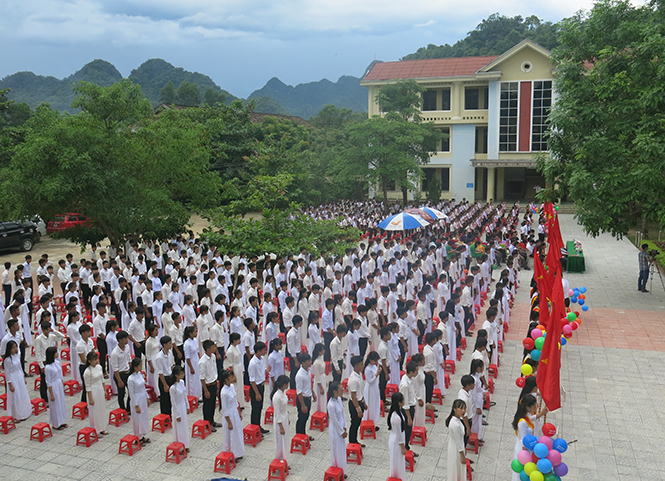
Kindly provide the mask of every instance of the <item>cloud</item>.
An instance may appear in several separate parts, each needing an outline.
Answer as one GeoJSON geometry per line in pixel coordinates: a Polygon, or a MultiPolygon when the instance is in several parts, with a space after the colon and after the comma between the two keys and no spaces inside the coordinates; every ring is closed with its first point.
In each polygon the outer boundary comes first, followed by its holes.
{"type": "Polygon", "coordinates": [[[422,28],[434,25],[437,23],[435,20],[430,20],[424,23],[416,24],[413,26],[416,28],[422,28]]]}

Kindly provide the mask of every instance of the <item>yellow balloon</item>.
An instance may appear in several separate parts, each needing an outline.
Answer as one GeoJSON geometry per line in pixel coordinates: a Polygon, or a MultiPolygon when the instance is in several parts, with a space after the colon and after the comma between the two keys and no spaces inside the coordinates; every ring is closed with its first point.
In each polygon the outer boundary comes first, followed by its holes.
{"type": "Polygon", "coordinates": [[[533,370],[533,369],[530,365],[526,364],[523,364],[521,367],[521,373],[525,376],[529,376],[532,374],[533,370]]]}
{"type": "Polygon", "coordinates": [[[529,475],[530,481],[544,481],[544,477],[543,474],[536,470],[529,475]]]}
{"type": "Polygon", "coordinates": [[[524,472],[529,476],[530,476],[532,472],[537,472],[537,466],[535,463],[531,462],[530,462],[524,465],[524,472]]]}

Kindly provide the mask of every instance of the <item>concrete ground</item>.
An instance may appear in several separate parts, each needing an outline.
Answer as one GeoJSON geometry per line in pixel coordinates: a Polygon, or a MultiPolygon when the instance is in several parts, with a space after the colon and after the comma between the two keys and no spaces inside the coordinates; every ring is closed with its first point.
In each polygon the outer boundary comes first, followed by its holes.
{"type": "MultiPolygon", "coordinates": [[[[570,469],[568,480],[665,480],[665,458],[659,455],[665,443],[665,416],[660,408],[660,401],[665,398],[665,383],[661,375],[665,314],[665,293],[656,277],[651,294],[637,292],[637,251],[628,240],[617,241],[607,235],[594,239],[586,237],[571,215],[560,215],[564,240],[578,239],[582,242],[586,259],[586,273],[567,275],[573,287],[585,286],[590,310],[582,316],[583,324],[563,350],[561,380],[566,393],[562,409],[548,416],[568,442],[576,440],[562,457],[570,469]]],[[[7,435],[0,435],[0,477],[4,479],[85,480],[206,480],[228,476],[213,472],[214,458],[221,450],[221,431],[203,440],[192,440],[190,456],[179,465],[164,462],[166,446],[173,440],[172,432],[149,434],[153,442],[132,457],[116,454],[120,437],[131,433],[131,424],[108,428],[111,434],[89,448],[75,446],[76,431],[88,425],[88,421],[69,420],[70,427],[42,443],[29,440],[29,427],[39,421],[48,422],[48,414],[44,413],[23,423],[7,435]]],[[[521,282],[512,316],[510,331],[506,338],[493,400],[496,404],[487,415],[486,442],[479,455],[468,454],[475,462],[474,481],[509,480],[515,437],[511,424],[519,391],[515,384],[521,361],[521,343],[528,321],[528,285],[532,271],[521,271],[521,282]]],[[[443,422],[460,386],[460,377],[467,372],[471,354],[470,346],[459,364],[435,425],[428,424],[428,447],[415,446],[414,450],[420,454],[414,474],[408,473],[404,481],[438,481],[446,479],[447,431],[443,422]]],[[[367,439],[362,466],[348,465],[349,481],[385,481],[389,472],[388,433],[384,423],[375,440],[367,439]]],[[[328,432],[311,431],[315,439],[307,455],[293,454],[289,460],[293,470],[289,481],[321,479],[330,462],[328,432]]],[[[229,477],[254,481],[266,479],[268,466],[275,453],[274,431],[270,425],[271,433],[255,448],[247,447],[245,457],[229,477]]],[[[188,417],[191,424],[202,416],[200,408],[188,417]]],[[[28,380],[30,397],[39,397],[32,387],[34,377],[28,380]]],[[[295,408],[289,408],[293,433],[296,416],[295,408]]],[[[151,417],[160,412],[157,404],[149,407],[151,417]]],[[[66,397],[69,410],[79,398],[66,397]]],[[[112,409],[118,405],[114,397],[107,405],[112,409]]],[[[248,406],[244,422],[249,420],[248,406]]]]}

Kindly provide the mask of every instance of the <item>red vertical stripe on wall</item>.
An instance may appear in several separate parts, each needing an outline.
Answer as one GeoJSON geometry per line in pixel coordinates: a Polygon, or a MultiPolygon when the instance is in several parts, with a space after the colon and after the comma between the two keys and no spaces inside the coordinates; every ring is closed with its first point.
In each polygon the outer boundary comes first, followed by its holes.
{"type": "Polygon", "coordinates": [[[521,152],[527,152],[531,150],[531,122],[532,86],[532,82],[528,81],[524,81],[520,83],[520,97],[519,118],[518,122],[519,126],[519,143],[518,150],[521,152]]]}

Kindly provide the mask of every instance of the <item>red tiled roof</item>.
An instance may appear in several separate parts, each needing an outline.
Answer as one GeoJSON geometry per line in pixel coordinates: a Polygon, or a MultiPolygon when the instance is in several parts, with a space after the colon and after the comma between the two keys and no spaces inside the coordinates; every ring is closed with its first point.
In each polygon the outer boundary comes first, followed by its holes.
{"type": "Polygon", "coordinates": [[[468,76],[473,74],[486,65],[495,60],[499,56],[484,56],[480,57],[469,57],[434,59],[400,61],[376,63],[363,80],[369,81],[374,80],[387,80],[396,79],[450,77],[468,76]]]}

